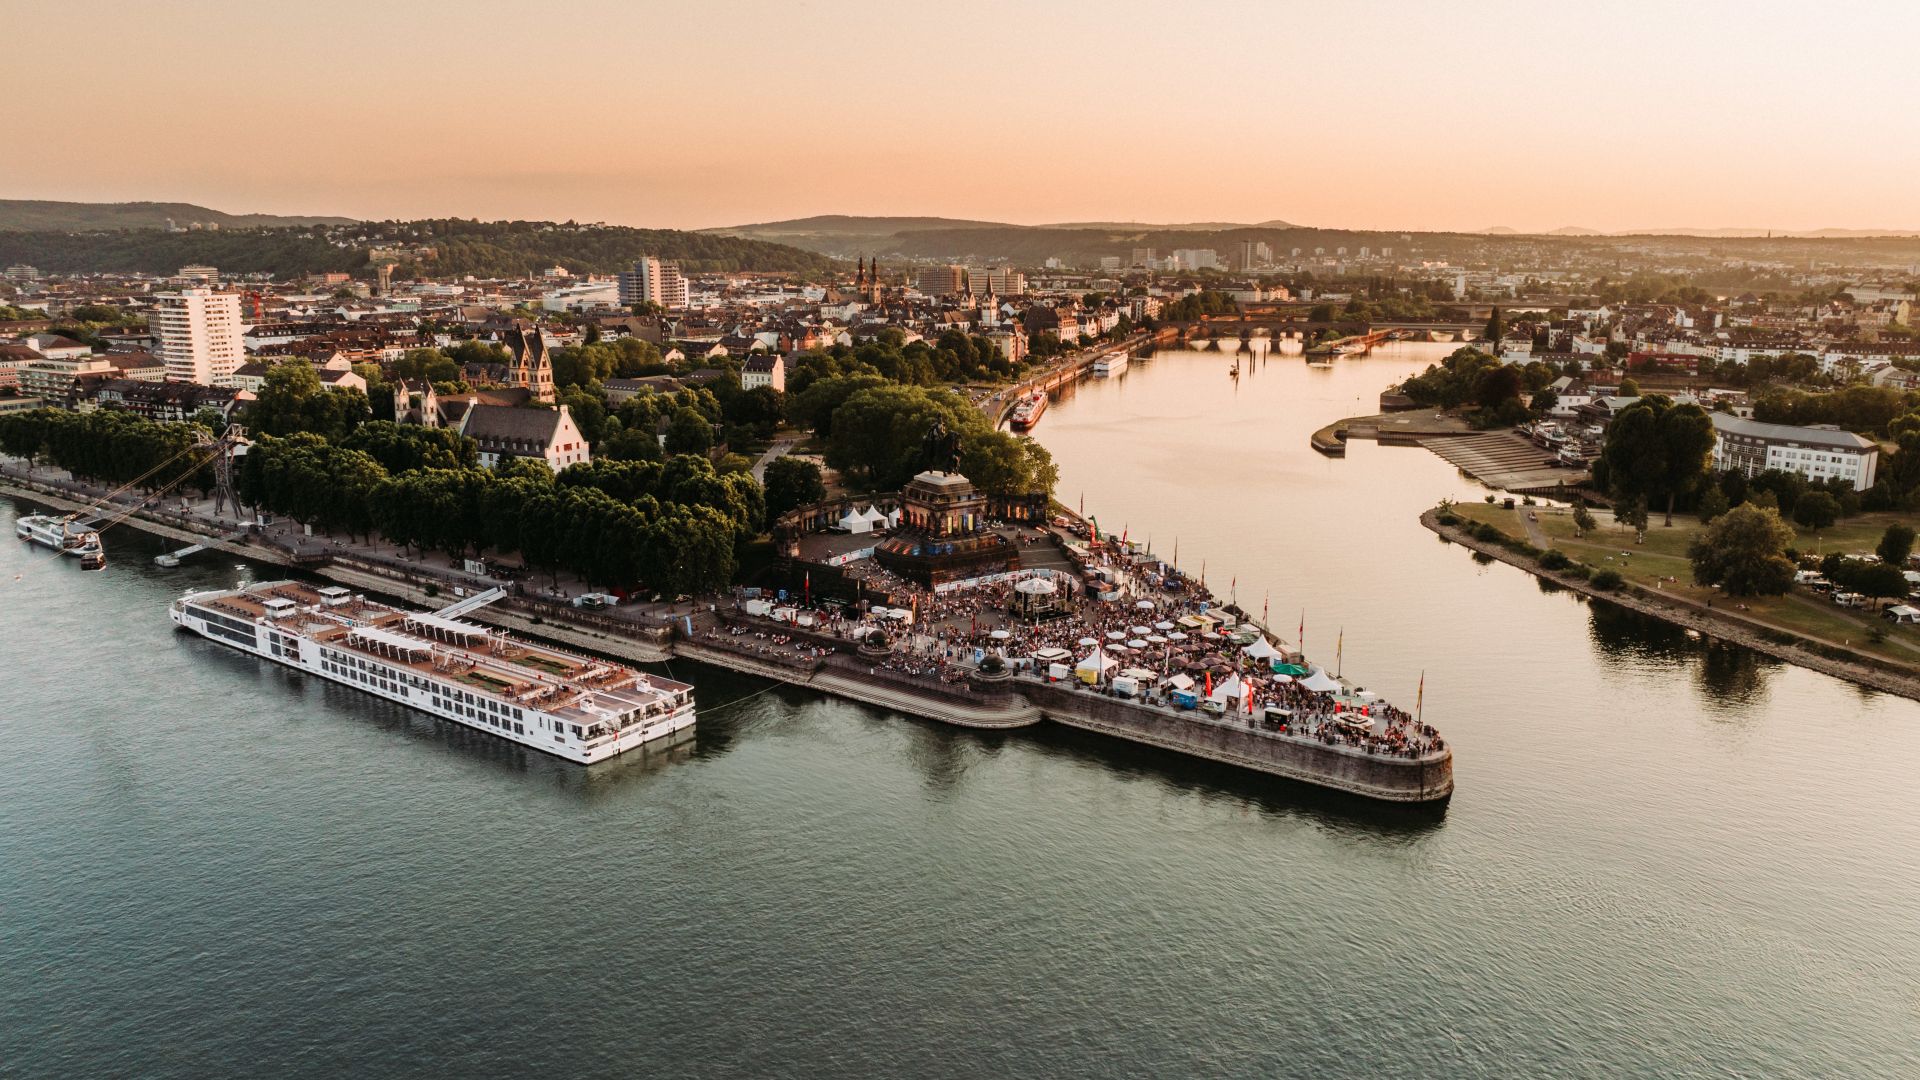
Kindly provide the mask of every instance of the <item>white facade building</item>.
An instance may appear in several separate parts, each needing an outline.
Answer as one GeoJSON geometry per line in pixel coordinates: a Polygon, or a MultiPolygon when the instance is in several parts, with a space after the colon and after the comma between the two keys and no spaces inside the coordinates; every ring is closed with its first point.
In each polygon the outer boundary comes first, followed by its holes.
{"type": "Polygon", "coordinates": [[[150,330],[157,343],[154,353],[165,365],[168,379],[221,386],[244,361],[241,294],[194,287],[176,293],[158,294],[148,317],[150,330]]]}
{"type": "Polygon", "coordinates": [[[637,303],[652,303],[669,310],[684,309],[689,306],[690,289],[688,280],[681,272],[675,262],[644,256],[635,262],[633,269],[619,275],[617,297],[622,306],[630,306],[637,303]]]}
{"type": "Polygon", "coordinates": [[[1797,472],[1813,481],[1838,479],[1850,482],[1856,491],[1864,491],[1875,483],[1879,445],[1863,436],[1828,426],[1799,426],[1764,423],[1714,411],[1711,416],[1716,435],[1712,466],[1718,470],[1738,470],[1749,478],[1769,469],[1797,472]]]}

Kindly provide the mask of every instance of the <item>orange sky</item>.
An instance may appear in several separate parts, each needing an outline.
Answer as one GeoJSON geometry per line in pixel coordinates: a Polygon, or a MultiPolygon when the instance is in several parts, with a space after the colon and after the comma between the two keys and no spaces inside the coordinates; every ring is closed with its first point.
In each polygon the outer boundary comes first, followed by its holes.
{"type": "Polygon", "coordinates": [[[25,33],[0,70],[10,150],[0,161],[0,197],[89,200],[180,199],[234,212],[329,213],[371,218],[443,215],[598,220],[646,226],[705,227],[824,213],[941,215],[1034,223],[1067,220],[1264,220],[1372,228],[1920,227],[1920,89],[1911,52],[1920,40],[1920,4],[1858,5],[1418,2],[958,3],[577,0],[553,5],[496,2],[138,3],[8,0],[6,24],[25,33]]]}

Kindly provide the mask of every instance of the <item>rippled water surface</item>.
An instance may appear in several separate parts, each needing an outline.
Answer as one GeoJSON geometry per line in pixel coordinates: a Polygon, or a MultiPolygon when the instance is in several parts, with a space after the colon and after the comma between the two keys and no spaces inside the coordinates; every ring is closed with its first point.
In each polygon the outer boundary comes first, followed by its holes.
{"type": "Polygon", "coordinates": [[[233,583],[261,572],[205,553],[173,572],[151,566],[159,541],[117,530],[110,570],[90,576],[6,540],[0,566],[0,1076],[1056,1076],[1893,1077],[1920,1073],[1920,707],[1586,603],[1436,541],[1414,519],[1441,494],[1472,489],[1426,451],[1356,443],[1340,462],[1308,450],[1307,433],[1334,417],[1370,412],[1380,387],[1447,350],[1410,344],[1312,369],[1295,356],[1245,357],[1236,383],[1225,352],[1171,352],[1059,399],[1035,431],[1062,464],[1061,495],[1172,554],[1288,629],[1305,616],[1309,651],[1329,662],[1341,631],[1346,674],[1407,704],[1424,669],[1427,715],[1455,744],[1458,791],[1443,815],[1384,811],[1067,732],[982,737],[782,688],[721,710],[764,684],[691,665],[705,712],[688,744],[583,771],[171,632],[163,608],[181,589],[233,583]]]}

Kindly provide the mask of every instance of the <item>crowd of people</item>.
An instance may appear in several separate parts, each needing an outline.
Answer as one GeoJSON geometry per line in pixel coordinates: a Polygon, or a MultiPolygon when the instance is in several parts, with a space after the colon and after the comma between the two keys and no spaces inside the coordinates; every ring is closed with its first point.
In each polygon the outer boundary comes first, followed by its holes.
{"type": "Polygon", "coordinates": [[[1205,708],[1210,697],[1219,722],[1236,723],[1275,737],[1304,739],[1381,754],[1416,758],[1445,749],[1435,729],[1371,694],[1346,685],[1310,689],[1299,680],[1311,669],[1301,654],[1273,648],[1277,643],[1230,605],[1225,611],[1205,586],[1146,556],[1110,545],[1080,566],[1082,578],[1054,578],[1061,594],[1043,619],[1022,618],[1016,579],[1006,579],[940,592],[919,586],[866,559],[846,569],[862,583],[913,614],[909,620],[837,604],[808,610],[813,632],[855,645],[877,632],[887,634],[887,650],[866,650],[871,667],[948,684],[964,682],[987,656],[998,657],[1022,677],[1047,679],[1059,672],[1034,657],[1066,655],[1067,679],[1093,693],[1131,697],[1142,704],[1166,710],[1205,708]],[[1264,642],[1264,656],[1248,655],[1247,648],[1264,642]]]}

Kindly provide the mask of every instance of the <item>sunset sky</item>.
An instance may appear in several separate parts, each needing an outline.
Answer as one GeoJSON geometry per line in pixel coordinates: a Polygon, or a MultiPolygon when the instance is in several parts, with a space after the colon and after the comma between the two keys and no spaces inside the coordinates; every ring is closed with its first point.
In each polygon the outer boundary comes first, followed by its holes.
{"type": "Polygon", "coordinates": [[[1069,220],[1268,220],[1367,228],[1920,227],[1920,4],[1422,2],[957,3],[574,0],[558,5],[496,2],[156,3],[8,0],[6,24],[24,32],[0,72],[10,140],[0,167],[0,197],[98,201],[183,200],[233,212],[549,218],[697,228],[826,213],[939,215],[1033,223],[1069,220]]]}

